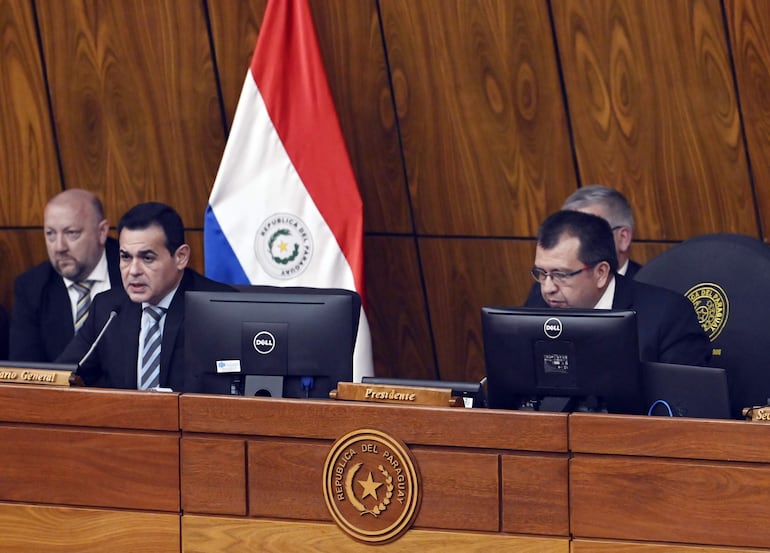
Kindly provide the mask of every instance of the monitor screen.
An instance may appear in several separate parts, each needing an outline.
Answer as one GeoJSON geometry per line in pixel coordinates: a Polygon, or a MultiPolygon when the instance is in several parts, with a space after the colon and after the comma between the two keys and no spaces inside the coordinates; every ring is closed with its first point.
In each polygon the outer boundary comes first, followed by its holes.
{"type": "Polygon", "coordinates": [[[407,379],[383,377],[363,376],[362,383],[392,386],[420,387],[450,389],[453,396],[461,398],[465,407],[486,407],[485,395],[482,383],[478,382],[453,381],[422,379],[407,379]]]}
{"type": "Polygon", "coordinates": [[[651,415],[674,416],[697,418],[731,419],[729,395],[726,371],[721,368],[650,362],[643,362],[641,368],[643,376],[647,413],[651,415]]]}
{"type": "Polygon", "coordinates": [[[185,359],[190,380],[186,388],[190,392],[255,396],[327,398],[339,381],[351,381],[353,373],[353,352],[357,331],[361,304],[360,297],[356,292],[337,289],[293,288],[254,286],[241,291],[227,292],[185,292],[185,359]]]}
{"type": "Polygon", "coordinates": [[[481,310],[487,385],[487,401],[490,408],[518,409],[522,408],[546,411],[606,411],[614,413],[641,414],[644,409],[640,373],[636,314],[632,311],[485,307],[481,310]]]}

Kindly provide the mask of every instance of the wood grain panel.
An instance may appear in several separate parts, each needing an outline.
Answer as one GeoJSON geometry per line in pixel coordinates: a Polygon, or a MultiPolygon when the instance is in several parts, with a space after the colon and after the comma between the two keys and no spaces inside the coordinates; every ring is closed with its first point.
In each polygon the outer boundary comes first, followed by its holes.
{"type": "Polygon", "coordinates": [[[638,262],[638,263],[645,264],[674,245],[670,243],[648,242],[637,242],[632,243],[631,258],[638,262]]]}
{"type": "Polygon", "coordinates": [[[400,127],[416,227],[419,233],[438,234],[532,236],[545,215],[555,210],[576,185],[546,3],[535,0],[493,1],[474,2],[437,0],[415,2],[408,0],[383,0],[380,4],[400,127]]]}
{"type": "Polygon", "coordinates": [[[376,0],[339,0],[335,2],[316,0],[311,4],[320,47],[338,115],[359,186],[363,202],[365,228],[366,232],[410,232],[412,228],[394,105],[385,58],[376,0]]]}
{"type": "Polygon", "coordinates": [[[770,547],[770,528],[766,523],[770,513],[767,502],[760,500],[770,494],[770,466],[650,459],[646,460],[627,457],[613,457],[576,454],[570,462],[570,517],[572,534],[576,537],[590,537],[751,547],[770,547]]]}
{"type": "Polygon", "coordinates": [[[648,544],[636,542],[628,542],[601,540],[574,539],[571,543],[571,553],[756,553],[756,549],[735,548],[729,547],[697,546],[670,544],[648,544]]]}
{"type": "Polygon", "coordinates": [[[534,258],[534,241],[462,239],[440,239],[424,238],[419,241],[433,333],[437,346],[439,373],[445,380],[477,381],[485,375],[481,326],[481,307],[489,305],[522,305],[533,282],[529,272],[534,258]]]}
{"type": "MultiPolygon", "coordinates": [[[[373,551],[373,546],[355,541],[333,524],[288,522],[206,517],[185,515],[182,520],[183,553],[236,553],[244,551],[259,551],[267,553],[284,553],[288,551],[299,553],[364,553],[373,551]]],[[[567,539],[553,539],[495,534],[418,530],[412,529],[394,542],[376,546],[376,550],[386,553],[404,553],[418,551],[429,553],[445,553],[448,549],[470,553],[481,553],[491,551],[518,553],[569,553],[569,543],[567,539]]]]}
{"type": "Polygon", "coordinates": [[[757,226],[736,97],[719,0],[596,1],[566,0],[552,5],[581,181],[607,183],[623,192],[634,207],[639,239],[680,240],[708,232],[733,232],[757,236],[757,226]]]}
{"type": "MultiPolygon", "coordinates": [[[[500,502],[499,489],[498,455],[492,454],[453,452],[444,450],[416,448],[412,450],[420,474],[422,486],[421,494],[422,502],[414,524],[414,528],[432,528],[490,532],[497,532],[500,526],[499,506],[500,502]]],[[[527,529],[521,532],[530,533],[527,529]]]]}
{"type": "Polygon", "coordinates": [[[178,394],[150,394],[141,391],[74,388],[54,388],[46,386],[2,384],[0,388],[0,421],[26,423],[49,424],[122,429],[134,429],[179,432],[178,394]]]}
{"type": "Polygon", "coordinates": [[[100,193],[111,221],[134,204],[154,199],[175,206],[186,222],[203,221],[203,214],[224,146],[224,135],[205,20],[201,3],[191,4],[185,0],[140,0],[110,4],[92,0],[75,2],[44,2],[37,5],[66,187],[84,187],[100,193]]]}
{"type": "Polygon", "coordinates": [[[142,433],[82,431],[62,429],[25,427],[2,425],[0,429],[0,441],[15,447],[0,449],[0,464],[3,468],[3,477],[0,481],[0,497],[2,500],[179,512],[179,440],[176,434],[167,435],[142,433]]]}
{"type": "Polygon", "coordinates": [[[757,445],[767,443],[770,438],[770,425],[742,421],[686,419],[662,417],[638,417],[611,415],[599,417],[574,412],[569,418],[569,449],[576,452],[692,459],[727,460],[747,462],[766,462],[768,457],[767,449],[757,445]]]}
{"type": "Polygon", "coordinates": [[[15,553],[103,553],[107,551],[124,552],[178,553],[181,547],[179,515],[175,514],[145,513],[122,511],[106,511],[44,506],[0,504],[0,532],[3,550],[15,553]]]}
{"type": "Polygon", "coordinates": [[[303,443],[275,440],[248,441],[248,486],[249,516],[289,519],[332,521],[324,500],[323,483],[323,468],[331,444],[303,443]]]}
{"type": "Polygon", "coordinates": [[[237,435],[308,438],[334,440],[349,432],[363,428],[377,428],[390,434],[410,445],[429,445],[488,448],[509,450],[565,452],[567,440],[566,434],[567,414],[522,412],[482,409],[413,407],[397,405],[323,400],[303,400],[251,397],[247,398],[185,394],[180,397],[180,419],[183,432],[220,432],[226,427],[228,434],[237,435]]]}
{"type": "Polygon", "coordinates": [[[181,440],[181,497],[182,509],[186,512],[192,512],[214,514],[243,515],[247,514],[246,501],[247,486],[246,475],[246,445],[242,439],[225,439],[185,437],[181,440]]]}
{"type": "Polygon", "coordinates": [[[215,0],[204,0],[208,12],[211,25],[211,37],[216,55],[217,73],[228,129],[232,124],[236,107],[255,47],[258,34],[268,0],[245,0],[234,2],[223,2],[215,0]]]}
{"type": "Polygon", "coordinates": [[[38,48],[32,3],[15,0],[1,0],[0,5],[0,96],[0,177],[0,225],[25,226],[42,224],[42,212],[40,208],[48,197],[61,190],[61,184],[51,118],[38,48]]]}
{"type": "Polygon", "coordinates": [[[369,237],[365,238],[365,270],[368,305],[368,317],[372,339],[375,373],[379,376],[432,379],[437,375],[434,360],[432,338],[429,327],[416,249],[415,239],[400,237],[369,237]]]}
{"type": "Polygon", "coordinates": [[[502,527],[503,532],[569,536],[568,483],[568,465],[566,457],[548,457],[529,455],[501,455],[502,492],[502,527]]]}
{"type": "MultiPolygon", "coordinates": [[[[12,308],[13,294],[13,282],[16,276],[39,263],[48,260],[42,229],[25,230],[21,229],[0,229],[0,255],[3,260],[4,269],[0,277],[0,300],[10,314],[12,308]]],[[[41,218],[46,200],[40,199],[40,204],[36,208],[41,218]]]]}
{"type": "Polygon", "coordinates": [[[770,106],[767,101],[770,96],[770,25],[770,13],[764,0],[724,0],[724,6],[729,27],[735,73],[737,80],[747,144],[750,159],[762,233],[766,242],[770,234],[770,220],[767,215],[770,211],[770,106]]]}

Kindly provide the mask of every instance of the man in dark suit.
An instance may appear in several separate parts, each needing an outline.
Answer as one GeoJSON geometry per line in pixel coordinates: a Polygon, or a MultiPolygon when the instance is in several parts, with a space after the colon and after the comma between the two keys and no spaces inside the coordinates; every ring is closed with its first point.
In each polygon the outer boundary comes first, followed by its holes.
{"type": "Polygon", "coordinates": [[[137,205],[122,216],[118,226],[120,249],[120,268],[125,295],[113,290],[94,298],[88,319],[57,361],[67,363],[81,363],[78,373],[86,385],[130,389],[172,389],[176,391],[187,391],[184,363],[184,295],[187,290],[231,291],[232,287],[208,279],[188,268],[191,248],[184,242],[184,229],[181,218],[170,206],[155,202],[137,205]],[[87,353],[105,327],[102,337],[91,353],[87,353]]]}
{"type": "Polygon", "coordinates": [[[710,357],[710,346],[708,338],[698,322],[693,306],[684,296],[662,288],[650,285],[616,274],[617,260],[611,227],[604,218],[582,212],[566,210],[557,212],[546,219],[539,230],[533,273],[540,296],[527,301],[526,307],[617,309],[629,309],[637,312],[638,334],[641,360],[696,365],[705,365],[710,357]]]}
{"type": "MultiPolygon", "coordinates": [[[[577,211],[598,216],[606,220],[610,225],[613,235],[618,263],[617,273],[633,279],[642,266],[629,258],[633,238],[634,220],[632,209],[626,197],[618,191],[604,185],[588,185],[580,188],[568,197],[564,202],[561,209],[577,211]]],[[[526,303],[535,302],[540,295],[539,286],[535,284],[531,287],[526,303]]]]}
{"type": "Polygon", "coordinates": [[[49,261],[44,262],[18,276],[14,285],[14,300],[10,332],[9,358],[13,360],[51,362],[62,352],[73,336],[78,319],[78,305],[82,314],[87,313],[87,307],[93,296],[116,287],[122,293],[118,260],[118,242],[108,237],[109,227],[101,202],[92,192],[79,189],[69,189],[53,197],[46,206],[44,213],[44,232],[49,261]]]}

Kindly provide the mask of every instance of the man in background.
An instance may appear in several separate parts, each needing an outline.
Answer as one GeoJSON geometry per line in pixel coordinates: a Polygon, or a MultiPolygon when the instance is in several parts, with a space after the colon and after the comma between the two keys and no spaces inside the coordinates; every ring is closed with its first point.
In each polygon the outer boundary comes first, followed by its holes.
{"type": "MultiPolygon", "coordinates": [[[[632,209],[627,199],[619,192],[604,185],[589,185],[580,188],[568,197],[562,205],[562,210],[569,210],[596,215],[606,220],[609,224],[612,230],[618,264],[617,273],[632,279],[640,268],[640,264],[630,259],[629,254],[633,238],[634,220],[632,209]]],[[[540,289],[536,282],[531,288],[525,303],[535,302],[540,296],[540,289]]]]}
{"type": "Polygon", "coordinates": [[[109,227],[101,202],[95,194],[82,189],[70,189],[53,196],[44,209],[44,235],[49,260],[19,275],[14,282],[14,300],[10,330],[9,359],[21,361],[50,362],[57,358],[87,318],[88,308],[93,297],[114,287],[122,290],[118,262],[118,245],[116,240],[108,237],[109,227]]]}
{"type": "Polygon", "coordinates": [[[232,287],[208,279],[187,267],[190,257],[190,247],[185,242],[183,222],[177,212],[169,206],[158,202],[150,202],[137,205],[124,214],[118,225],[122,285],[96,297],[81,331],[77,333],[57,361],[64,363],[81,363],[77,373],[87,386],[145,390],[164,389],[187,391],[193,388],[185,371],[183,326],[185,310],[185,292],[189,290],[218,291],[233,291],[232,287]],[[96,337],[105,329],[98,343],[96,337]],[[86,356],[96,342],[96,347],[86,356]]]}

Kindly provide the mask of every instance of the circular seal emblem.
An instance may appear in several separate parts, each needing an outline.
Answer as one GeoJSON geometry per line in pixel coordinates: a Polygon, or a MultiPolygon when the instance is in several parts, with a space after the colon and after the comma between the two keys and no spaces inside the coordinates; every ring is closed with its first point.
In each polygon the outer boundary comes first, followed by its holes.
{"type": "Polygon", "coordinates": [[[546,320],[543,326],[544,332],[547,337],[552,339],[556,339],[561,335],[562,331],[562,322],[557,318],[552,317],[546,320]]]}
{"type": "Polygon", "coordinates": [[[332,517],[343,530],[355,539],[369,543],[385,543],[396,539],[409,529],[417,514],[420,501],[419,476],[410,452],[402,442],[380,431],[371,429],[361,429],[343,436],[334,443],[325,461],[323,473],[324,499],[332,517]]]}
{"type": "Polygon", "coordinates": [[[307,269],[313,253],[313,238],[304,222],[296,215],[285,213],[276,213],[267,218],[260,226],[255,238],[254,249],[258,261],[265,271],[272,277],[277,279],[286,280],[297,277],[307,269]]]}
{"type": "Polygon", "coordinates": [[[714,283],[699,283],[690,288],[684,295],[692,302],[699,322],[712,343],[720,334],[725,327],[727,323],[729,315],[729,300],[727,295],[723,289],[718,285],[714,283]]]}
{"type": "Polygon", "coordinates": [[[253,346],[256,351],[261,354],[266,355],[272,352],[275,347],[275,339],[272,333],[268,331],[259,331],[254,337],[253,342],[253,346]]]}

